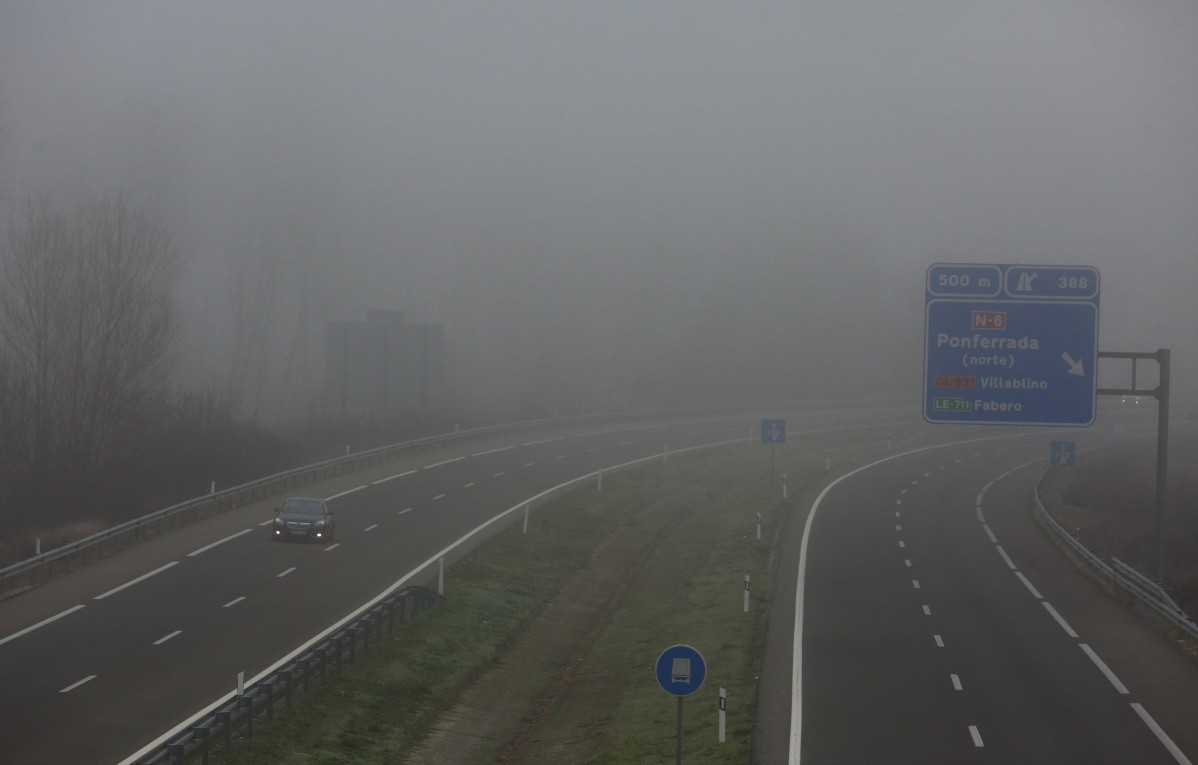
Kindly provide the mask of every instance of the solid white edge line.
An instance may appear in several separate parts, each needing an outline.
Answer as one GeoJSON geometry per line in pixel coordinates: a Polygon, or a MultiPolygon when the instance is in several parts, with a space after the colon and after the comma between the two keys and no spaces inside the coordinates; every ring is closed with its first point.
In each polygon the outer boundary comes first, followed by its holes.
{"type": "MultiPolygon", "coordinates": [[[[558,484],[528,498],[494,516],[473,529],[417,566],[363,605],[285,655],[257,675],[245,681],[246,686],[254,685],[269,676],[274,669],[302,655],[313,646],[361,616],[378,602],[404,587],[411,580],[429,568],[479,532],[524,509],[526,505],[552,495],[567,487],[593,479],[601,472],[609,472],[661,459],[660,453],[606,467],[558,484]]],[[[193,714],[118,763],[118,765],[133,765],[150,752],[195,724],[203,714],[230,701],[237,694],[231,691],[203,706],[193,714]]],[[[745,443],[744,437],[677,449],[673,454],[678,454],[736,444],[745,443]]]]}
{"type": "Polygon", "coordinates": [[[98,675],[90,675],[60,690],[59,693],[68,693],[96,678],[98,675]]]}
{"type": "MultiPolygon", "coordinates": [[[[812,525],[820,505],[828,493],[841,482],[861,472],[886,462],[906,456],[938,448],[958,447],[964,444],[1019,437],[1023,434],[981,438],[922,447],[888,456],[854,469],[831,482],[817,495],[807,516],[800,545],[793,634],[791,723],[788,760],[791,765],[799,765],[801,758],[802,706],[802,658],[803,610],[807,555],[812,525]]],[[[912,481],[911,486],[919,482],[912,481]]],[[[898,543],[903,546],[901,539],[898,543]]]]}
{"type": "Polygon", "coordinates": [[[517,448],[513,445],[511,445],[475,453],[470,456],[475,457],[479,457],[497,453],[517,448]]]}
{"type": "Polygon", "coordinates": [[[1132,702],[1131,707],[1180,765],[1193,765],[1186,756],[1145,709],[1138,703],[1132,702]]]}
{"type": "Polygon", "coordinates": [[[1129,691],[1113,672],[1088,644],[1080,643],[1080,647],[1112,684],[1119,693],[1125,695],[1129,694],[1129,691]]]}
{"type": "Polygon", "coordinates": [[[990,528],[989,525],[983,522],[982,527],[984,531],[987,535],[992,544],[998,544],[998,541],[993,532],[990,528]]]}
{"type": "Polygon", "coordinates": [[[79,604],[62,612],[0,639],[0,645],[3,645],[20,637],[58,620],[85,607],[85,605],[79,604]]]}
{"type": "Polygon", "coordinates": [[[1070,638],[1078,638],[1079,636],[1067,622],[1048,601],[1041,601],[1043,605],[1049,613],[1070,638]]]}
{"type": "Polygon", "coordinates": [[[456,462],[466,459],[465,455],[433,463],[422,467],[421,470],[428,470],[456,462]]]}
{"type": "Polygon", "coordinates": [[[330,501],[337,499],[364,489],[368,488],[368,485],[361,485],[332,495],[325,498],[326,501],[330,501]]]}
{"type": "Polygon", "coordinates": [[[371,482],[371,485],[377,485],[391,481],[399,478],[409,476],[419,471],[414,469],[382,478],[371,482]]]}
{"type": "MultiPolygon", "coordinates": [[[[209,544],[192,552],[187,554],[187,557],[194,557],[207,551],[219,545],[248,533],[252,533],[252,529],[246,529],[209,544]]],[[[272,520],[268,522],[273,522],[273,518],[272,520]]]]}
{"type": "Polygon", "coordinates": [[[160,573],[174,566],[178,565],[178,561],[173,561],[155,570],[127,582],[104,593],[94,598],[96,600],[101,600],[160,573]]]}

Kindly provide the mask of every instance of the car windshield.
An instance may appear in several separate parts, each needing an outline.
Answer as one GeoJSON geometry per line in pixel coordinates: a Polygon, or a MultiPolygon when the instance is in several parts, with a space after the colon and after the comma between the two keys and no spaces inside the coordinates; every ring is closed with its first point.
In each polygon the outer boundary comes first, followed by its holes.
{"type": "Polygon", "coordinates": [[[324,514],[324,506],[322,502],[314,500],[289,500],[284,504],[279,513],[282,516],[319,516],[324,514]]]}

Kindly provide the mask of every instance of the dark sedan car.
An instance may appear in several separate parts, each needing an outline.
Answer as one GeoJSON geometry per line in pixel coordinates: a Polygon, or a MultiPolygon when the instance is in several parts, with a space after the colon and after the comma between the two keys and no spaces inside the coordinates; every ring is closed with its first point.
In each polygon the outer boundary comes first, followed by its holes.
{"type": "Polygon", "coordinates": [[[324,500],[316,498],[296,498],[288,498],[277,511],[272,527],[272,540],[293,539],[304,539],[324,542],[333,540],[335,531],[335,516],[324,500]]]}

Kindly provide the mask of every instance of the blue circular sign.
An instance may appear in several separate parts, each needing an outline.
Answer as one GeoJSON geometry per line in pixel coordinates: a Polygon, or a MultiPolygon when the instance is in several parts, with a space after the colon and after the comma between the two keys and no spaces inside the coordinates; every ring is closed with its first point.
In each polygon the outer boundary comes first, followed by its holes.
{"type": "Polygon", "coordinates": [[[656,676],[661,687],[669,693],[676,696],[685,696],[694,693],[702,686],[706,672],[705,662],[701,654],[695,649],[686,645],[674,645],[662,652],[656,664],[656,676]]]}

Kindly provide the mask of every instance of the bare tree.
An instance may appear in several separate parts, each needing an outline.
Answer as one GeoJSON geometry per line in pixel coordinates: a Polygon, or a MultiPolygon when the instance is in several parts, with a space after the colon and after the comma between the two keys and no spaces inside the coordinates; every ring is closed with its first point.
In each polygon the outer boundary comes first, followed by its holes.
{"type": "Polygon", "coordinates": [[[35,481],[57,475],[85,485],[108,455],[118,452],[145,424],[145,412],[166,395],[169,352],[178,331],[172,292],[175,264],[169,231],[164,223],[131,206],[123,195],[106,196],[65,216],[44,203],[29,204],[9,227],[9,246],[0,259],[0,390],[10,410],[7,415],[35,481]]]}

